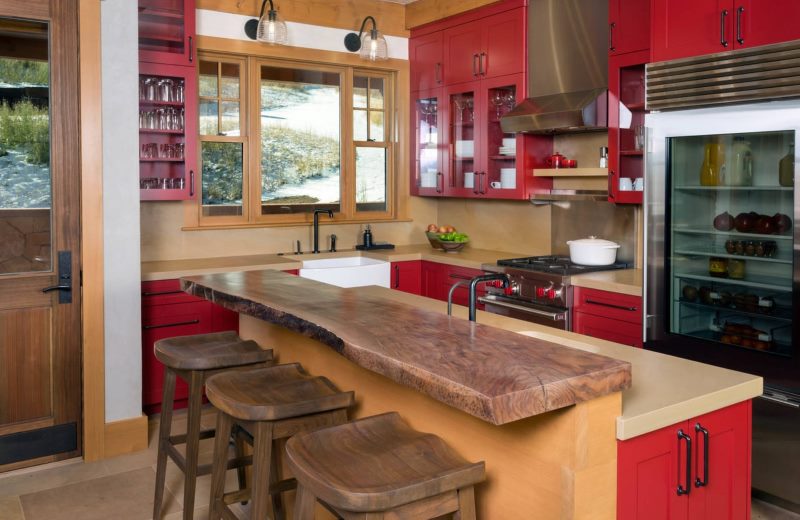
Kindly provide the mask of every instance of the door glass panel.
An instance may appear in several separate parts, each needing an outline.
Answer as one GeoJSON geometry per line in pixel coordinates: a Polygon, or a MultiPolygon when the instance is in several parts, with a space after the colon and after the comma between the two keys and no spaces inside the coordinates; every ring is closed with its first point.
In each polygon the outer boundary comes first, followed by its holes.
{"type": "Polygon", "coordinates": [[[473,92],[451,94],[449,99],[451,116],[450,135],[450,142],[452,146],[451,165],[450,171],[451,175],[450,182],[453,187],[460,188],[477,189],[475,170],[475,111],[475,96],[473,92]]]}
{"type": "Polygon", "coordinates": [[[0,19],[0,31],[4,43],[0,47],[0,275],[36,271],[50,271],[52,267],[51,200],[49,87],[50,77],[48,54],[48,26],[44,23],[5,19],[0,19]]]}
{"type": "Polygon", "coordinates": [[[792,301],[794,200],[793,173],[797,159],[794,145],[796,137],[794,131],[673,137],[668,142],[668,216],[670,220],[670,332],[715,341],[730,347],[760,350],[776,355],[791,355],[793,306],[792,301]]]}
{"type": "Polygon", "coordinates": [[[500,123],[500,118],[514,106],[516,99],[516,86],[512,84],[488,89],[488,99],[486,119],[488,123],[486,135],[486,151],[488,155],[487,168],[487,178],[488,189],[512,189],[516,188],[516,134],[503,132],[500,123]]]}
{"type": "Polygon", "coordinates": [[[417,156],[418,186],[422,188],[436,188],[438,169],[438,151],[439,146],[438,119],[439,113],[438,98],[433,97],[418,99],[416,103],[415,125],[417,148],[417,156]]]}

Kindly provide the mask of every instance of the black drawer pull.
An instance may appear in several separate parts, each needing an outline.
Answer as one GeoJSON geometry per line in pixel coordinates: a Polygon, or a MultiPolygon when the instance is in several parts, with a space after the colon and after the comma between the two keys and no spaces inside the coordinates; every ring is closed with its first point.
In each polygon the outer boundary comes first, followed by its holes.
{"type": "Polygon", "coordinates": [[[637,310],[637,307],[632,307],[624,306],[602,302],[597,301],[589,299],[586,299],[585,302],[586,304],[590,304],[608,307],[632,312],[637,310]]]}
{"type": "Polygon", "coordinates": [[[180,294],[185,292],[180,290],[175,290],[173,291],[149,292],[143,292],[142,295],[143,297],[156,296],[163,295],[180,294]]]}
{"type": "Polygon", "coordinates": [[[162,328],[174,327],[179,326],[196,324],[201,323],[199,319],[189,321],[172,323],[167,324],[153,325],[145,325],[141,328],[144,330],[148,330],[162,328]]]}
{"type": "Polygon", "coordinates": [[[449,276],[451,278],[461,280],[465,280],[469,281],[473,278],[468,276],[452,273],[450,273],[449,276]]]}
{"type": "Polygon", "coordinates": [[[695,431],[703,434],[703,480],[696,476],[695,487],[702,487],[708,485],[709,477],[709,434],[708,430],[702,427],[700,423],[696,423],[695,427],[695,431]]]}
{"type": "Polygon", "coordinates": [[[677,496],[685,495],[689,495],[691,490],[691,437],[685,434],[682,429],[677,432],[679,448],[681,440],[686,440],[686,453],[685,468],[686,478],[685,482],[686,486],[682,486],[680,482],[680,477],[678,474],[677,496]]]}

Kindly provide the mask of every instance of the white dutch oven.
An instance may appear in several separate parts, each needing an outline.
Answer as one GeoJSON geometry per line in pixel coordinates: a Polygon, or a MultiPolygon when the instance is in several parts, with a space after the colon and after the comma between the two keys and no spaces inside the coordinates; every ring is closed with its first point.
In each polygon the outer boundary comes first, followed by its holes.
{"type": "Polygon", "coordinates": [[[592,266],[609,265],[613,264],[616,259],[616,255],[620,245],[614,242],[590,236],[589,238],[574,240],[566,242],[569,247],[570,253],[570,259],[573,263],[592,266]]]}

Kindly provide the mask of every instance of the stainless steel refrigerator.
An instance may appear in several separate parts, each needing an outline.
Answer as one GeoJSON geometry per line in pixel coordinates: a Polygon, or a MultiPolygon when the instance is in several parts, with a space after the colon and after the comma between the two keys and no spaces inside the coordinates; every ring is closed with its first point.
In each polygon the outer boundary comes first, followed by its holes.
{"type": "Polygon", "coordinates": [[[645,348],[762,376],[765,381],[765,394],[753,402],[753,487],[758,495],[800,512],[800,300],[800,196],[794,179],[800,147],[800,99],[698,108],[667,109],[646,115],[645,193],[645,348]]]}

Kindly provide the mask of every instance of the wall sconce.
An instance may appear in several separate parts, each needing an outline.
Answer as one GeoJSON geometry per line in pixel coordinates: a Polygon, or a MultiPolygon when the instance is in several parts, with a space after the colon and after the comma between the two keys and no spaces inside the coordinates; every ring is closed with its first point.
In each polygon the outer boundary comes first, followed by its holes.
{"type": "Polygon", "coordinates": [[[360,57],[372,61],[388,59],[388,53],[387,44],[385,38],[378,32],[375,20],[372,16],[367,16],[362,23],[359,33],[351,33],[347,34],[344,40],[346,49],[352,52],[360,51],[360,57]],[[372,29],[368,32],[364,34],[364,29],[367,21],[372,21],[372,29]]]}
{"type": "Polygon", "coordinates": [[[260,13],[259,19],[251,19],[246,22],[245,27],[245,33],[251,39],[256,40],[270,44],[283,45],[287,44],[287,28],[285,22],[278,19],[278,14],[274,7],[272,0],[263,0],[260,13]],[[269,9],[265,15],[265,8],[268,1],[269,3],[269,9]]]}

